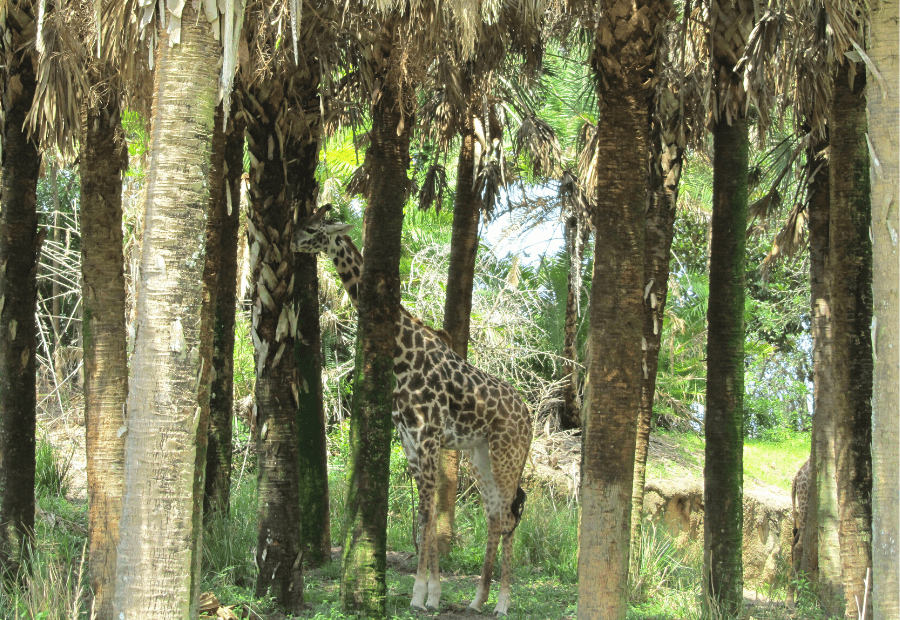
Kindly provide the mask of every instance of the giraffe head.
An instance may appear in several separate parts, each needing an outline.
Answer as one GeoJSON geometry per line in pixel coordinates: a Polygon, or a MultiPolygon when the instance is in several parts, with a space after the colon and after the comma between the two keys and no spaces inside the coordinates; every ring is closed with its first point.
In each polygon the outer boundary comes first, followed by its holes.
{"type": "Polygon", "coordinates": [[[335,244],[335,238],[345,235],[351,229],[352,225],[333,222],[324,219],[325,214],[331,209],[331,203],[320,207],[316,213],[299,221],[296,225],[291,247],[294,252],[314,253],[327,252],[328,248],[335,244]]]}

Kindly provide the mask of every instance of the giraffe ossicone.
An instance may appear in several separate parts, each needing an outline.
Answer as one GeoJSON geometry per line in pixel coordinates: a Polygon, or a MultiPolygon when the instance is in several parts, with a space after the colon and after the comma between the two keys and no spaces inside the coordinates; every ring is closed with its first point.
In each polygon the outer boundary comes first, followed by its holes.
{"type": "MultiPolygon", "coordinates": [[[[473,467],[488,524],[488,536],[482,572],[476,594],[469,607],[479,612],[488,597],[497,552],[501,539],[503,548],[500,587],[495,614],[506,615],[510,604],[512,537],[523,512],[526,494],[519,484],[531,444],[532,424],[530,409],[512,386],[462,359],[448,345],[445,332],[431,328],[402,308],[396,332],[394,358],[395,385],[393,420],[418,489],[420,542],[418,565],[410,607],[420,610],[438,609],[441,592],[435,512],[436,486],[440,449],[464,450],[473,467]]],[[[330,205],[324,205],[315,214],[297,223],[292,244],[293,252],[328,253],[355,307],[363,266],[361,254],[346,234],[352,226],[324,220],[330,205]]]]}

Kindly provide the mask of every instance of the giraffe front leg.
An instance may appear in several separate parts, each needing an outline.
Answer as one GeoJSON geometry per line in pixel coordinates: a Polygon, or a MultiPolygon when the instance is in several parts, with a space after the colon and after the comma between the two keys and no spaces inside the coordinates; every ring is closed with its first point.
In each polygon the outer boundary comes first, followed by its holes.
{"type": "Polygon", "coordinates": [[[436,483],[436,460],[437,444],[428,440],[419,441],[415,456],[418,474],[416,478],[419,490],[419,527],[420,535],[419,554],[416,577],[410,606],[419,612],[426,612],[428,607],[437,606],[440,595],[440,586],[438,582],[436,591],[431,582],[439,579],[439,574],[433,575],[429,582],[429,570],[431,563],[432,548],[437,552],[435,515],[436,501],[435,489],[436,483]],[[428,603],[424,602],[427,593],[428,603]]]}
{"type": "Polygon", "coordinates": [[[426,606],[426,610],[437,610],[439,606],[441,594],[441,588],[439,564],[439,551],[436,532],[436,518],[431,518],[432,530],[429,535],[428,562],[429,577],[428,586],[428,596],[426,606]]]}
{"type": "Polygon", "coordinates": [[[423,499],[423,493],[420,485],[419,496],[419,554],[416,575],[410,607],[420,612],[426,612],[425,599],[428,589],[428,566],[429,548],[432,537],[429,532],[430,522],[434,520],[429,517],[431,513],[423,499]]]}

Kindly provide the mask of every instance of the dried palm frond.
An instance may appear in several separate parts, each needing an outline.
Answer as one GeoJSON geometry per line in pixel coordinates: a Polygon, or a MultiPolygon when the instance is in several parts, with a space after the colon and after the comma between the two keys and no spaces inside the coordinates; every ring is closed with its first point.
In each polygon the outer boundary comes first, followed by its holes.
{"type": "Polygon", "coordinates": [[[558,197],[564,213],[569,213],[577,219],[579,227],[585,227],[590,228],[592,220],[593,202],[589,190],[581,181],[576,174],[567,169],[560,176],[558,187],[558,197]]]}
{"type": "Polygon", "coordinates": [[[25,121],[37,130],[39,144],[46,149],[57,148],[64,162],[72,162],[76,153],[75,142],[79,134],[82,101],[90,89],[84,72],[85,58],[90,52],[84,48],[80,35],[82,24],[77,12],[53,11],[42,16],[41,27],[37,32],[35,45],[39,51],[39,61],[36,68],[36,88],[34,100],[25,121]]]}
{"type": "Polygon", "coordinates": [[[562,151],[559,141],[554,130],[549,123],[533,114],[529,114],[523,118],[514,139],[516,154],[527,153],[532,167],[532,174],[536,177],[549,177],[556,176],[561,167],[562,151]]]}
{"type": "Polygon", "coordinates": [[[581,128],[578,137],[578,148],[579,152],[578,167],[578,176],[581,180],[584,187],[589,188],[596,188],[598,183],[598,156],[599,134],[597,130],[597,125],[592,123],[585,123],[581,128]]]}
{"type": "Polygon", "coordinates": [[[791,257],[805,248],[807,240],[805,233],[807,221],[806,204],[798,202],[793,207],[784,224],[777,234],[772,247],[763,261],[761,271],[763,278],[767,279],[775,263],[782,256],[791,257]]]}
{"type": "Polygon", "coordinates": [[[482,211],[486,219],[492,219],[495,207],[499,206],[503,191],[513,177],[509,162],[505,158],[501,159],[492,159],[481,168],[475,179],[476,192],[482,197],[482,211]]]}
{"type": "Polygon", "coordinates": [[[355,170],[347,184],[346,190],[349,195],[358,196],[368,200],[370,193],[372,181],[367,158],[362,165],[355,170]]]}
{"type": "Polygon", "coordinates": [[[446,172],[443,166],[437,163],[433,163],[429,168],[419,195],[419,209],[425,211],[434,205],[436,212],[440,212],[444,202],[445,192],[449,190],[447,182],[446,172]]]}

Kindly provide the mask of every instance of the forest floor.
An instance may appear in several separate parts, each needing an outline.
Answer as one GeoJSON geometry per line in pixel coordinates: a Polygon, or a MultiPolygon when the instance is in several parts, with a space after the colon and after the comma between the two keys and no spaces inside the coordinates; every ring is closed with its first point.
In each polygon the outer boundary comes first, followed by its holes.
{"type": "MultiPolygon", "coordinates": [[[[498,585],[496,577],[483,614],[473,613],[467,606],[475,592],[480,564],[484,549],[465,550],[469,557],[477,557],[462,568],[459,561],[442,564],[442,602],[439,612],[419,615],[409,609],[417,557],[413,551],[392,549],[388,553],[388,605],[390,617],[446,620],[490,614],[496,601],[498,585]]],[[[567,577],[558,570],[545,570],[532,560],[515,566],[513,584],[513,603],[508,617],[512,619],[566,619],[576,617],[577,587],[570,569],[567,577]]],[[[660,567],[661,579],[631,605],[628,620],[679,620],[699,617],[699,577],[695,574],[691,579],[695,586],[686,587],[673,576],[677,572],[689,572],[683,555],[675,556],[669,550],[666,561],[674,565],[660,567]]],[[[760,487],[784,501],[790,499],[790,481],[808,452],[808,444],[795,438],[785,442],[748,442],[745,451],[745,488],[760,487]]],[[[649,451],[648,479],[667,480],[683,484],[687,481],[702,483],[703,439],[696,434],[660,433],[653,436],[649,451]]],[[[83,420],[75,414],[40,421],[40,430],[54,446],[59,457],[68,464],[68,501],[83,510],[86,505],[86,487],[83,420]]],[[[578,451],[579,437],[557,435],[536,439],[530,467],[534,480],[561,489],[560,493],[577,493],[578,451]]],[[[317,620],[344,619],[339,610],[340,548],[335,546],[332,555],[337,561],[305,574],[307,611],[299,617],[317,620]]],[[[282,620],[285,616],[252,599],[248,585],[223,584],[214,580],[205,589],[211,590],[224,607],[210,608],[208,617],[282,620]]],[[[788,608],[784,602],[784,590],[771,585],[745,590],[745,619],[821,618],[818,614],[807,615],[788,608]]],[[[39,509],[39,518],[56,523],[61,518],[50,510],[39,509]]],[[[82,534],[85,524],[71,523],[82,534]]],[[[538,509],[537,505],[526,506],[525,520],[529,517],[528,508],[538,509]]]]}

